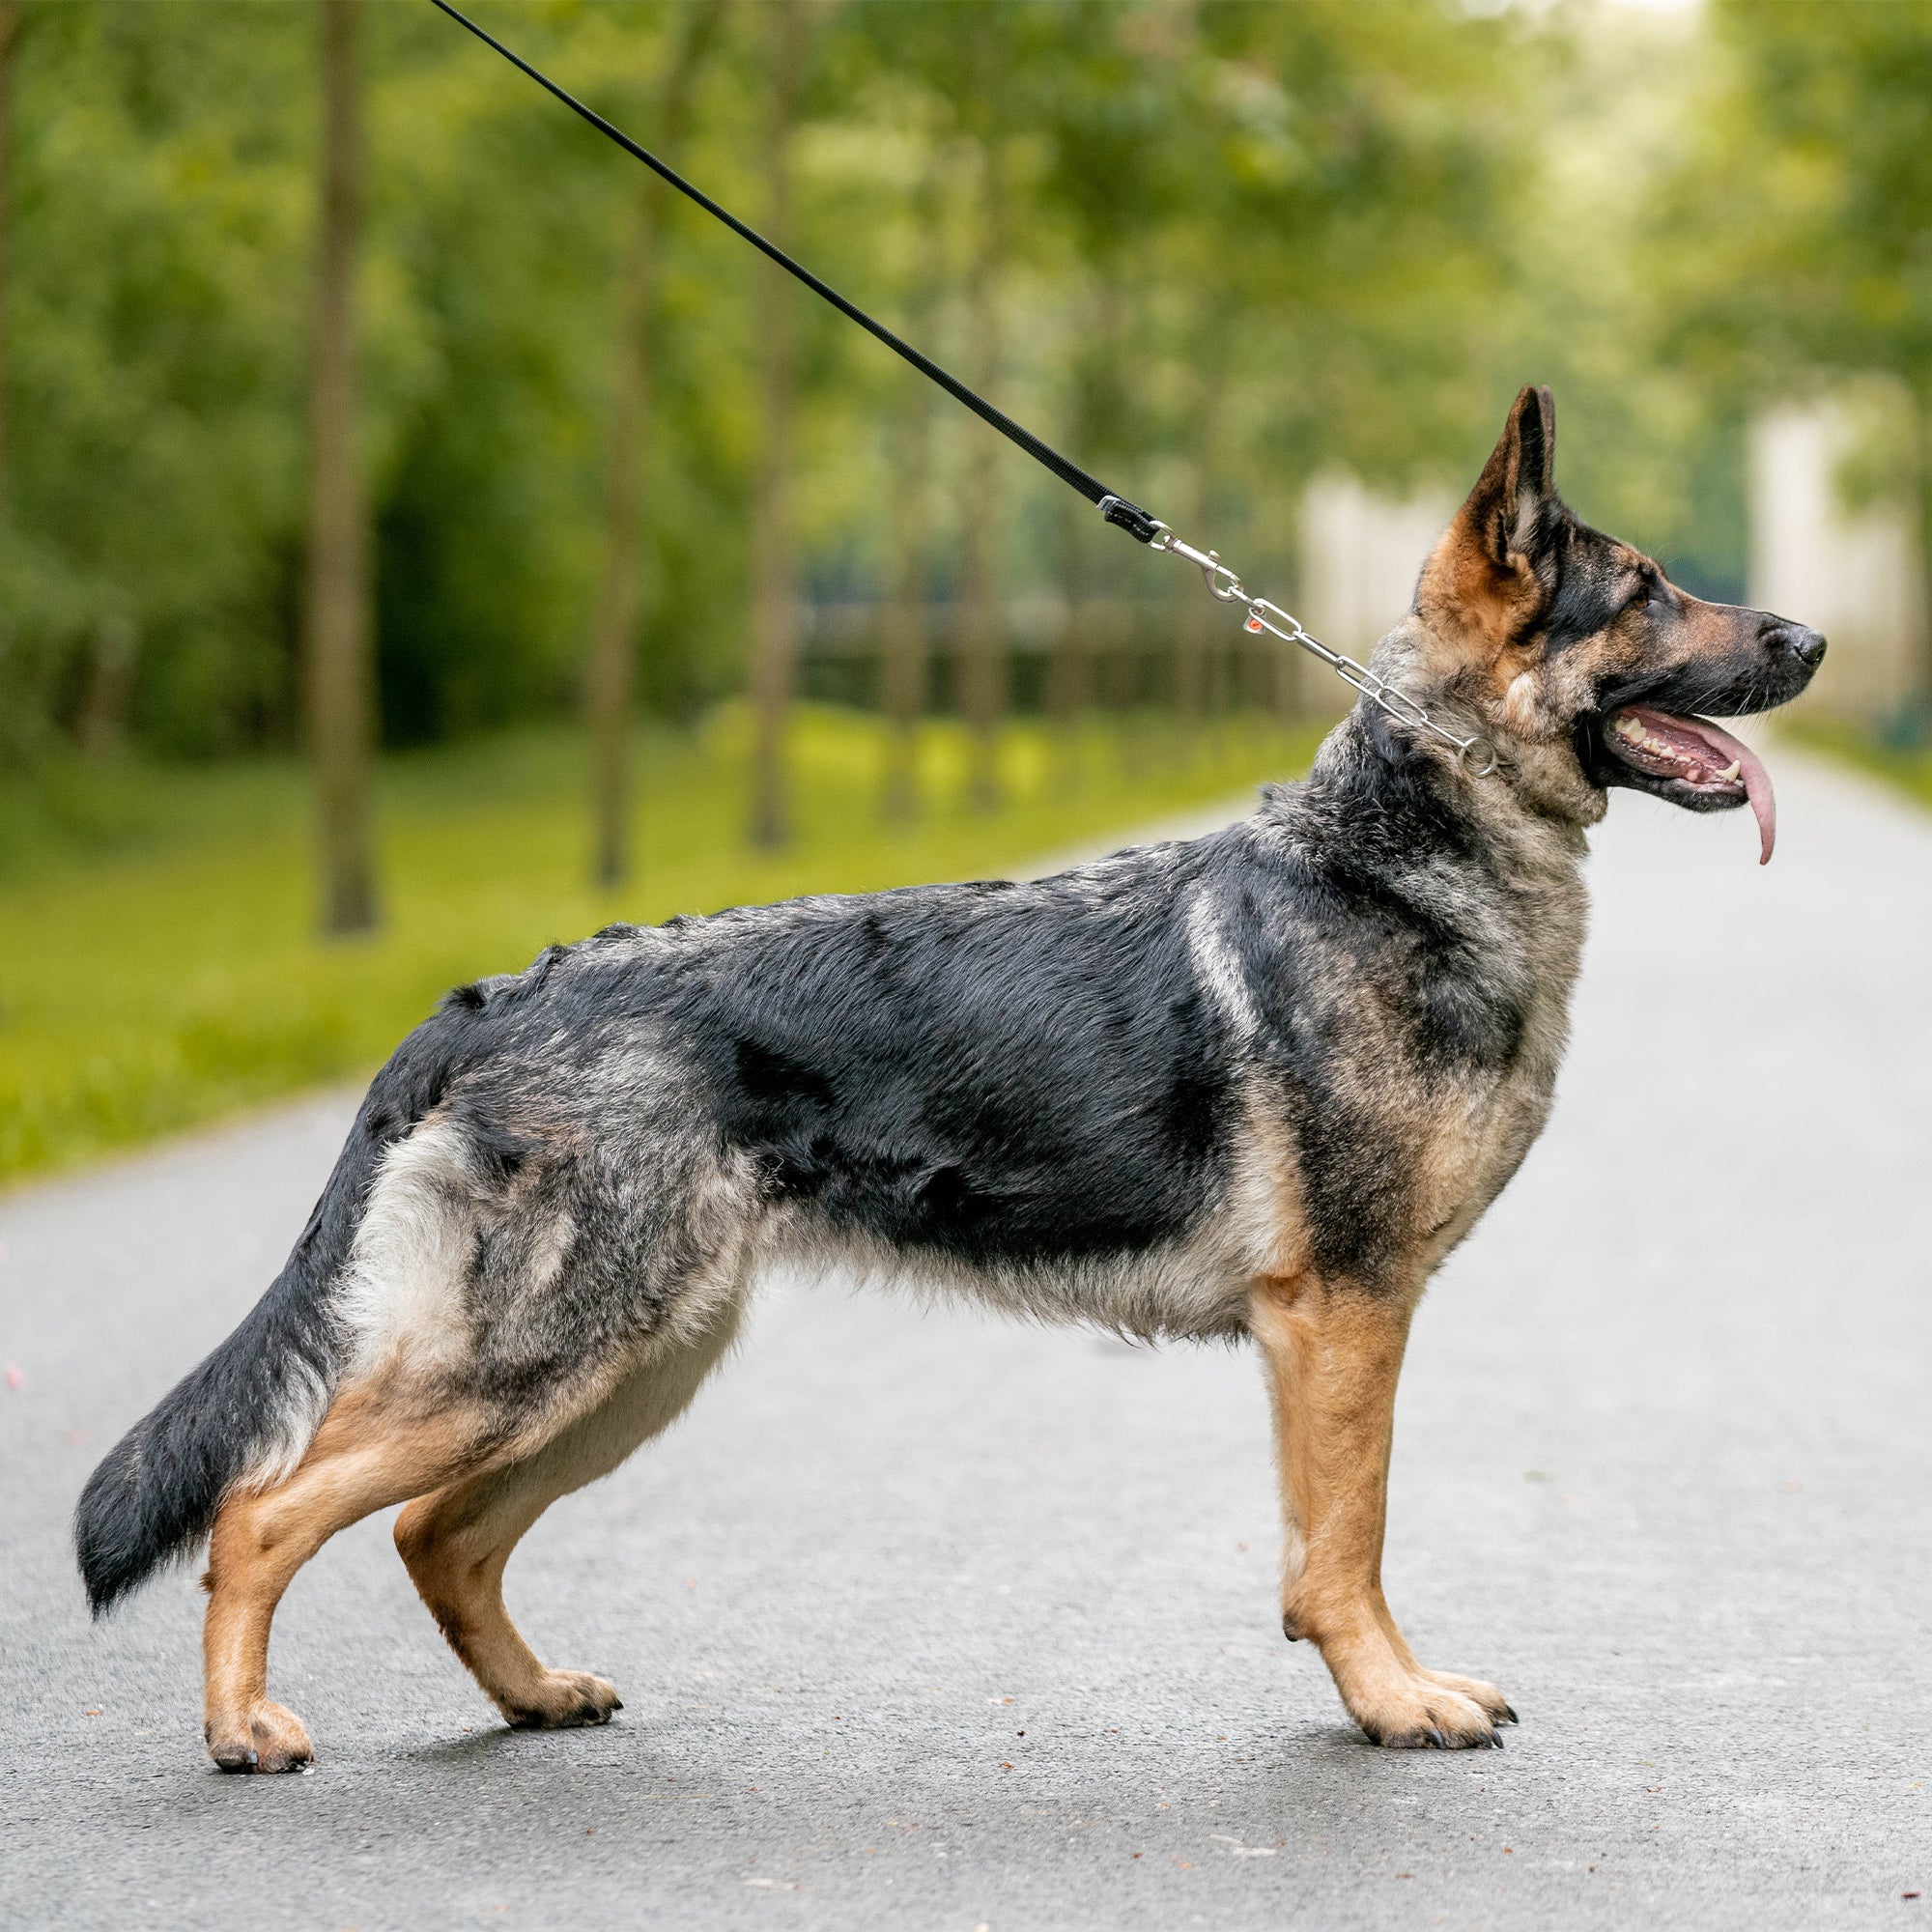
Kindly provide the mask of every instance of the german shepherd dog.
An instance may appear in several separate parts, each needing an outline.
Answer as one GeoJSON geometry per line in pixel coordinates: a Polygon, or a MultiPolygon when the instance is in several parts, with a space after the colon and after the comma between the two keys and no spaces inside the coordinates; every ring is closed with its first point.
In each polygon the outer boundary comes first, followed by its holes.
{"type": "Polygon", "coordinates": [[[99,1464],[77,1506],[77,1557],[96,1614],[207,1536],[206,1744],[225,1771],[292,1771],[312,1758],[303,1723],[266,1696],[270,1619],[293,1576],[339,1529],[399,1501],[397,1548],[443,1634],[511,1726],[601,1724],[620,1701],[600,1677],[544,1666],[505,1616],[500,1580],[513,1548],[551,1501],[605,1474],[681,1413],[727,1349],[760,1270],[801,1259],[910,1277],[1021,1314],[1150,1337],[1253,1338],[1270,1386],[1286,1531],[1283,1631],[1317,1646],[1353,1720],[1380,1746],[1490,1747],[1516,1714],[1492,1684],[1421,1666],[1385,1604],[1379,1578],[1393,1401],[1412,1314],[1428,1281],[1518,1168],[1548,1116],[1584,932],[1584,836],[1620,784],[1701,812],[1752,805],[1771,852],[1771,785],[1753,753],[1705,718],[1763,711],[1804,689],[1826,641],[1793,621],[1688,596],[1650,558],[1580,523],[1555,494],[1550,394],[1525,387],[1475,488],[1423,568],[1410,612],[1377,648],[1376,671],[1498,753],[1495,772],[1477,776],[1437,741],[1362,704],[1328,736],[1308,781],[1268,789],[1254,816],[1204,838],[1135,848],[1041,881],[924,887],[615,927],[450,994],[375,1079],[310,1222],[254,1312],[99,1464]]]}

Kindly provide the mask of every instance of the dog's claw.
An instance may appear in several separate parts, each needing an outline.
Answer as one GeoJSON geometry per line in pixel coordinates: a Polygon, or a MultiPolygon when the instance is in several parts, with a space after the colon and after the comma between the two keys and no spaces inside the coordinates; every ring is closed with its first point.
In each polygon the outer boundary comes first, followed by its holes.
{"type": "Polygon", "coordinates": [[[1504,1720],[1511,1724],[1520,1724],[1520,1719],[1514,1708],[1505,1703],[1503,1709],[1504,1720]]]}
{"type": "Polygon", "coordinates": [[[1439,1728],[1433,1725],[1426,1730],[1426,1735],[1430,1740],[1434,1747],[1446,1750],[1449,1747],[1446,1737],[1439,1728]]]}

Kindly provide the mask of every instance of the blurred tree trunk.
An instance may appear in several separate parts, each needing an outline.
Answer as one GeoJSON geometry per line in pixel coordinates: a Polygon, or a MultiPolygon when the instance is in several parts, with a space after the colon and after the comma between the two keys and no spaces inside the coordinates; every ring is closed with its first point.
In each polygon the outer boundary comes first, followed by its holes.
{"type": "MultiPolygon", "coordinates": [[[[1231,641],[1231,610],[1208,597],[1197,574],[1189,571],[1179,592],[1180,602],[1176,614],[1172,682],[1176,712],[1189,740],[1197,737],[1211,696],[1219,698],[1216,664],[1225,660],[1231,641]]],[[[1221,459],[1220,435],[1224,385],[1220,375],[1224,332],[1209,324],[1197,343],[1191,413],[1190,488],[1185,510],[1191,542],[1202,549],[1217,548],[1215,483],[1221,459]]]]}
{"type": "Polygon", "coordinates": [[[905,821],[917,814],[916,731],[926,698],[928,673],[931,414],[931,387],[924,377],[911,370],[901,385],[904,401],[898,417],[893,498],[894,575],[885,620],[881,696],[891,730],[882,808],[889,820],[905,821]]]}
{"type": "MultiPolygon", "coordinates": [[[[891,539],[893,562],[882,641],[880,696],[890,728],[882,808],[888,821],[905,822],[919,810],[916,764],[918,722],[926,704],[929,687],[932,418],[932,387],[923,375],[903,370],[894,449],[891,539]]],[[[921,337],[938,293],[940,213],[930,180],[920,183],[915,211],[919,250],[906,320],[913,339],[921,337]]]]}
{"type": "MultiPolygon", "coordinates": [[[[7,395],[10,361],[8,328],[11,259],[12,112],[14,57],[19,22],[19,0],[0,0],[0,700],[11,704],[15,700],[8,689],[13,625],[10,575],[12,492],[9,467],[7,395]]],[[[0,759],[4,759],[14,733],[0,724],[0,759]]]]}
{"type": "MultiPolygon", "coordinates": [[[[7,323],[11,262],[12,116],[14,57],[20,19],[19,0],[0,0],[0,379],[4,379],[8,360],[7,323]]],[[[0,517],[9,504],[6,394],[4,380],[0,380],[0,517]]]]}
{"type": "MultiPolygon", "coordinates": [[[[753,714],[751,834],[753,844],[769,848],[782,844],[789,831],[789,802],[783,734],[793,688],[796,632],[789,469],[790,440],[796,384],[796,298],[787,273],[760,256],[754,297],[761,423],[752,511],[752,696],[753,714]]],[[[764,233],[777,246],[791,251],[791,146],[807,39],[805,0],[767,0],[764,24],[768,69],[762,154],[767,189],[764,233]]]]}
{"type": "MultiPolygon", "coordinates": [[[[1171,686],[1175,713],[1185,743],[1192,748],[1200,736],[1206,705],[1210,656],[1217,643],[1218,619],[1226,614],[1206,593],[1198,575],[1192,575],[1179,585],[1175,614],[1171,686]]],[[[1212,541],[1206,534],[1208,527],[1207,480],[1200,462],[1193,465],[1186,513],[1190,527],[1205,533],[1187,540],[1201,546],[1212,541]]]]}
{"type": "Polygon", "coordinates": [[[1932,736],[1932,372],[1914,384],[1918,447],[1918,504],[1921,591],[1919,656],[1917,680],[1917,719],[1910,722],[1918,737],[1932,736]]]}
{"type": "MultiPolygon", "coordinates": [[[[1103,524],[1090,507],[1070,498],[1062,503],[1061,574],[1065,613],[1048,674],[1048,710],[1064,735],[1059,784],[1066,791],[1077,790],[1081,777],[1077,729],[1081,714],[1105,696],[1101,688],[1106,672],[1119,670],[1116,664],[1101,665],[1104,618],[1096,595],[1119,533],[1103,524]]],[[[1085,340],[1075,358],[1071,442],[1077,460],[1091,467],[1101,465],[1121,443],[1122,400],[1119,380],[1124,309],[1121,297],[1119,262],[1110,259],[1101,264],[1085,340]]]]}
{"type": "Polygon", "coordinates": [[[321,0],[322,182],[312,377],[307,608],[307,691],[310,741],[318,786],[323,929],[333,934],[366,930],[377,923],[368,791],[373,712],[373,679],[367,513],[357,457],[358,396],[355,287],[362,216],[363,158],[356,44],[359,0],[321,0]]]}
{"type": "MultiPolygon", "coordinates": [[[[1047,670],[1046,708],[1057,741],[1052,777],[1055,791],[1069,798],[1081,791],[1086,775],[1081,722],[1094,700],[1093,612],[1089,591],[1093,571],[1094,524],[1099,520],[1082,499],[1066,494],[1056,497],[1057,537],[1062,614],[1047,670]]],[[[1072,447],[1084,451],[1082,414],[1076,412],[1072,447]]]]}
{"type": "Polygon", "coordinates": [[[123,611],[102,615],[96,624],[89,661],[87,684],[75,726],[81,754],[91,762],[108,759],[122,746],[131,694],[137,640],[135,622],[123,611]]]}
{"type": "Polygon", "coordinates": [[[1078,790],[1081,777],[1077,726],[1086,693],[1085,664],[1079,628],[1086,512],[1079,499],[1062,492],[1053,498],[1060,584],[1061,615],[1046,674],[1046,711],[1059,742],[1052,774],[1056,789],[1069,794],[1078,790]]]}
{"type": "MultiPolygon", "coordinates": [[[[1005,629],[998,582],[1001,520],[998,495],[1000,444],[988,429],[971,424],[962,479],[960,595],[957,679],[960,709],[973,734],[969,801],[980,810],[998,805],[997,735],[1008,702],[1005,629]]],[[[980,142],[980,204],[966,289],[968,340],[967,382],[982,395],[997,397],[1002,358],[1000,274],[1005,241],[1004,201],[995,141],[980,142]]]]}
{"type": "MultiPolygon", "coordinates": [[[[647,170],[640,181],[619,295],[607,468],[603,563],[588,659],[585,696],[593,763],[594,879],[600,887],[616,887],[629,873],[630,747],[638,640],[638,574],[642,534],[640,484],[650,408],[651,340],[659,282],[659,237],[668,187],[647,170]]],[[[718,24],[724,0],[701,0],[685,11],[657,103],[658,152],[674,163],[683,142],[693,89],[718,24]]]]}

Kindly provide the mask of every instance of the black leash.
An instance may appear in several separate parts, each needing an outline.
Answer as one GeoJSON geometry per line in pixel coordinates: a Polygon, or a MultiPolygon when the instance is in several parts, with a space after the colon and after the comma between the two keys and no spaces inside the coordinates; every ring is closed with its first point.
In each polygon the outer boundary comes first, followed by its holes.
{"type": "Polygon", "coordinates": [[[445,0],[432,0],[434,4],[623,149],[930,379],[1065,482],[1101,508],[1102,517],[1149,544],[1163,526],[1156,520],[1105,486],[857,305],[596,112],[547,76],[445,0]]]}
{"type": "Polygon", "coordinates": [[[1200,550],[1179,539],[1170,526],[1105,486],[862,309],[444,0],[431,2],[584,120],[889,348],[1097,506],[1104,520],[1159,552],[1172,552],[1200,568],[1208,590],[1218,601],[1246,605],[1245,629],[1254,634],[1266,633],[1309,651],[1387,713],[1451,745],[1464,768],[1481,777],[1496,769],[1496,753],[1481,735],[1463,736],[1439,724],[1424,707],[1362,665],[1314,639],[1291,613],[1244,589],[1236,573],[1219,560],[1218,552],[1200,550]]]}

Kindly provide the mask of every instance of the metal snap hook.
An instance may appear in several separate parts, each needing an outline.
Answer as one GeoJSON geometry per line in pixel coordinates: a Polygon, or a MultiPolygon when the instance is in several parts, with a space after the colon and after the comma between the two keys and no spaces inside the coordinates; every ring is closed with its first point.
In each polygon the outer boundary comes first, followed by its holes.
{"type": "Polygon", "coordinates": [[[1199,564],[1207,588],[1219,602],[1248,602],[1248,596],[1236,573],[1220,561],[1217,552],[1210,551],[1199,564]],[[1226,587],[1221,584],[1224,579],[1226,587]]]}

